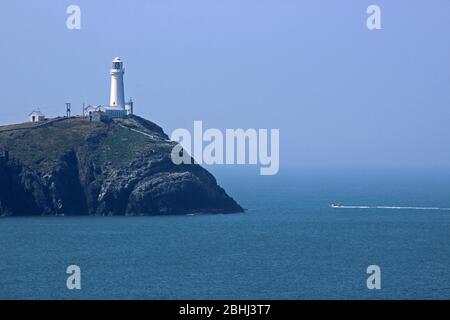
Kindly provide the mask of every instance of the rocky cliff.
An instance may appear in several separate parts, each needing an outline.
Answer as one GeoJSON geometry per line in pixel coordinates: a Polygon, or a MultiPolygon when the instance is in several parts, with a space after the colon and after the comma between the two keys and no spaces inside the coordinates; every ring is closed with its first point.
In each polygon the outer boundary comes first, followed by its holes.
{"type": "Polygon", "coordinates": [[[61,118],[35,124],[30,123],[18,125],[0,127],[0,215],[159,215],[201,213],[226,213],[241,212],[242,208],[218,185],[214,177],[207,171],[198,165],[174,165],[169,156],[174,145],[159,126],[140,117],[131,116],[124,119],[116,119],[104,122],[90,122],[82,118],[61,118]]]}

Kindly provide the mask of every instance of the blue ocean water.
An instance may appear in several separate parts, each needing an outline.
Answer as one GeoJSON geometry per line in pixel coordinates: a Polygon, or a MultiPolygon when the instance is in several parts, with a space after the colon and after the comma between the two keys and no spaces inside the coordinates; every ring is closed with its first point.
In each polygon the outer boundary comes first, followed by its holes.
{"type": "Polygon", "coordinates": [[[333,202],[353,206],[393,206],[450,208],[450,171],[316,170],[311,171],[287,169],[274,177],[260,177],[257,171],[223,170],[214,171],[220,184],[248,211],[244,214],[159,217],[108,217],[0,218],[0,298],[7,299],[351,299],[450,299],[450,210],[383,209],[333,209],[328,206],[333,202]],[[68,290],[66,286],[66,267],[73,264],[81,267],[81,290],[68,290]],[[366,267],[374,264],[381,267],[381,290],[368,290],[366,286],[366,267]]]}

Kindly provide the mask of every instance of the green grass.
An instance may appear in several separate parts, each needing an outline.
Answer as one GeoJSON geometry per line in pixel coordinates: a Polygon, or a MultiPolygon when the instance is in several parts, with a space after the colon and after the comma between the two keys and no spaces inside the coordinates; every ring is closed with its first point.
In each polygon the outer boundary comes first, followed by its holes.
{"type": "MultiPolygon", "coordinates": [[[[9,150],[11,157],[16,158],[28,166],[36,168],[46,169],[57,164],[62,156],[71,150],[77,151],[81,148],[89,152],[88,156],[101,165],[107,165],[118,167],[125,165],[137,157],[141,156],[153,149],[157,154],[170,152],[173,144],[156,136],[150,137],[123,127],[115,123],[109,125],[104,123],[92,123],[82,119],[65,119],[44,127],[20,129],[6,132],[0,132],[0,150],[9,150]],[[96,137],[102,137],[95,142],[88,144],[88,137],[96,137]]],[[[122,124],[141,129],[139,125],[132,120],[128,120],[122,124]]],[[[148,130],[144,132],[151,134],[148,130]]]]}
{"type": "Polygon", "coordinates": [[[44,127],[23,129],[0,133],[0,149],[9,150],[11,157],[18,159],[26,165],[32,167],[50,166],[56,164],[62,155],[85,144],[87,135],[92,132],[92,129],[98,129],[98,127],[92,127],[87,123],[81,119],[70,119],[59,122],[56,122],[50,125],[44,127]]]}
{"type": "Polygon", "coordinates": [[[139,154],[139,150],[145,149],[149,141],[149,139],[142,135],[120,127],[115,126],[101,142],[96,151],[96,160],[101,163],[109,163],[115,167],[119,167],[131,161],[135,156],[139,154]]]}

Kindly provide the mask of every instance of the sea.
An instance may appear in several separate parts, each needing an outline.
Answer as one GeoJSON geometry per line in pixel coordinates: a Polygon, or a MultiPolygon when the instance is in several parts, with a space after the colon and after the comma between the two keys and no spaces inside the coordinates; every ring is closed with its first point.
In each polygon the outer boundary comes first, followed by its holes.
{"type": "Polygon", "coordinates": [[[246,209],[246,213],[217,215],[134,217],[28,217],[0,219],[0,299],[283,299],[450,299],[450,170],[402,169],[319,169],[285,168],[276,176],[260,176],[257,169],[211,168],[221,186],[246,209]],[[73,264],[80,268],[80,289],[67,289],[67,268],[73,264]],[[379,289],[369,289],[366,282],[371,275],[368,266],[379,266],[379,289]]]}

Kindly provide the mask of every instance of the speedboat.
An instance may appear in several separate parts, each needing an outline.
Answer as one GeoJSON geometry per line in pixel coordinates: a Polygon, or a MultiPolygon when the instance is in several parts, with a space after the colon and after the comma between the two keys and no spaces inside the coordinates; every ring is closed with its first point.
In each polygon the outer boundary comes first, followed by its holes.
{"type": "Polygon", "coordinates": [[[332,208],[338,208],[342,206],[340,205],[335,203],[331,203],[330,206],[332,208]]]}

